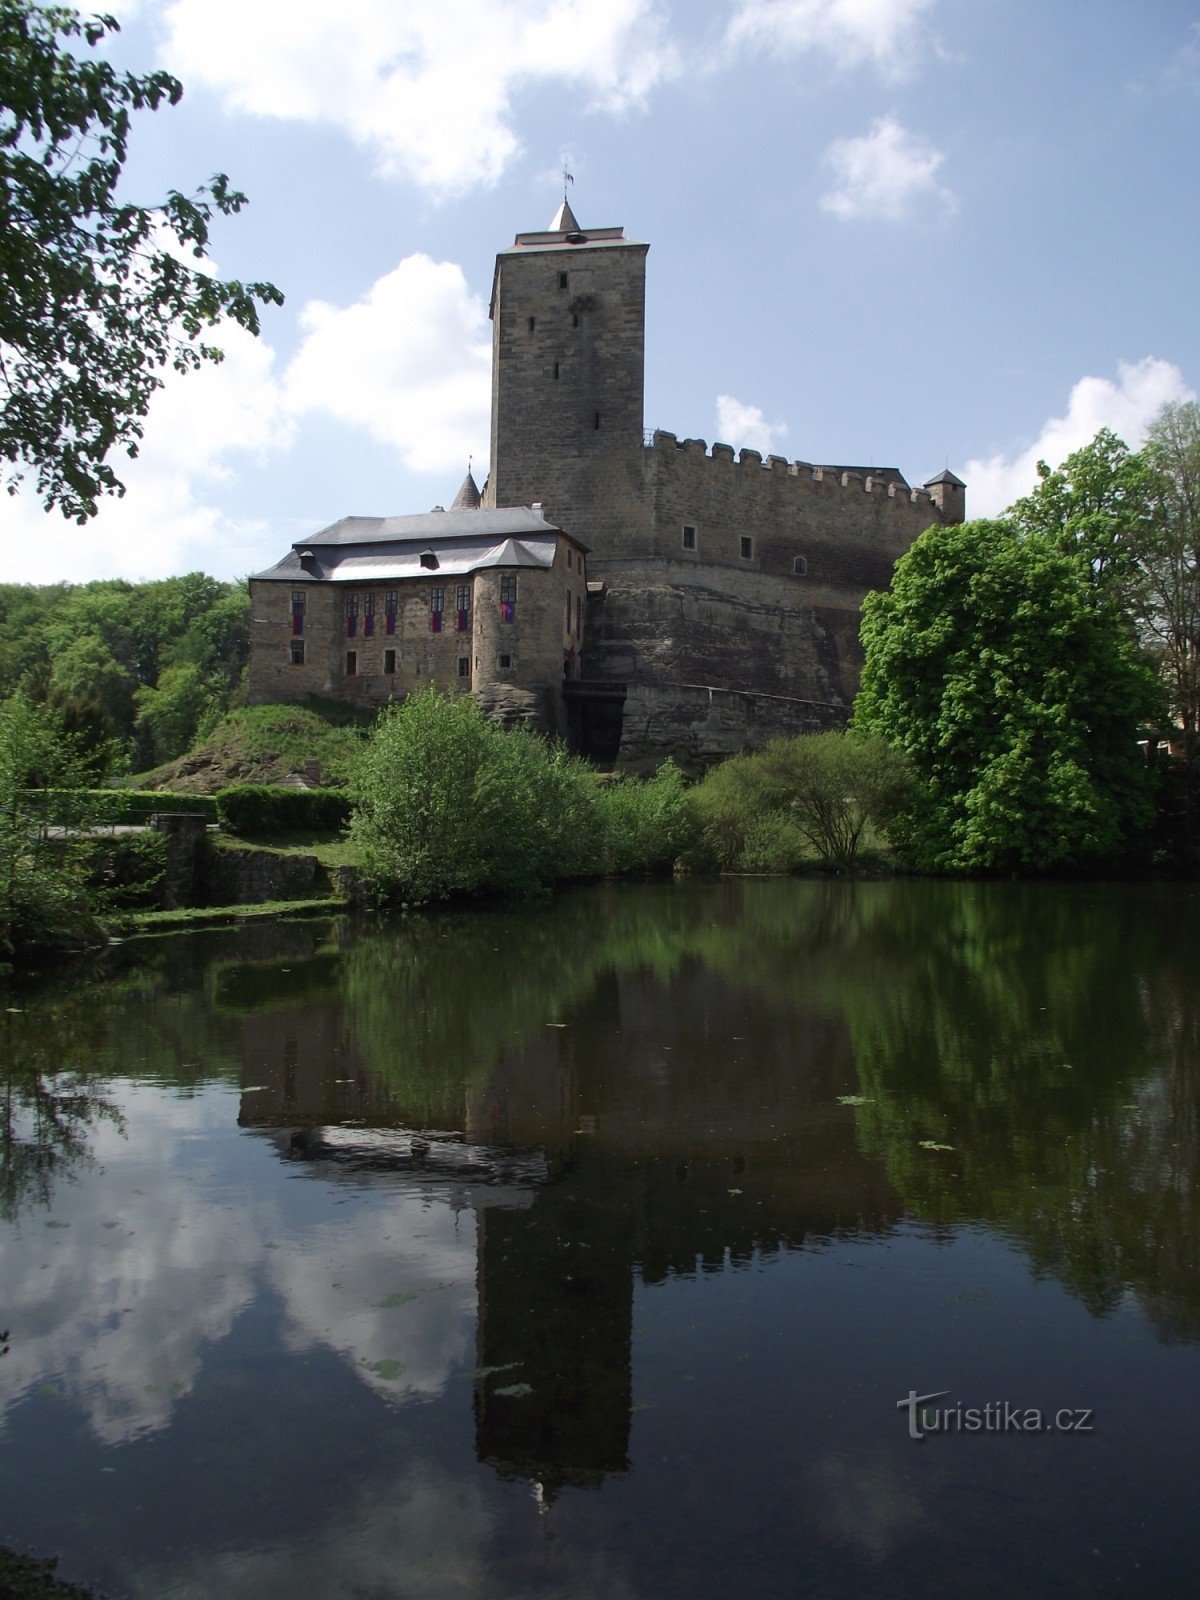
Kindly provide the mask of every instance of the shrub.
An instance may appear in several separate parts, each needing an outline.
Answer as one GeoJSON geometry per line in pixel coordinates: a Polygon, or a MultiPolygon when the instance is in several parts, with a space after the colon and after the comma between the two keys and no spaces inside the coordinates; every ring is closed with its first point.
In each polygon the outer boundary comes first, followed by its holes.
{"type": "Polygon", "coordinates": [[[237,785],[221,790],[215,797],[216,814],[223,828],[241,836],[270,835],[292,832],[334,831],[344,826],[350,819],[351,803],[343,792],[326,789],[307,789],[267,785],[237,785]]]}
{"type": "Polygon", "coordinates": [[[163,834],[154,831],[94,840],[88,855],[88,885],[103,902],[115,908],[134,909],[157,906],[160,902],[160,886],[168,867],[168,842],[163,834]]]}
{"type": "Polygon", "coordinates": [[[594,781],[585,765],[521,727],[507,732],[486,720],[470,697],[447,698],[433,688],[416,692],[382,715],[354,779],[352,835],[364,848],[364,880],[378,897],[418,903],[477,893],[528,893],[553,879],[587,870],[593,829],[594,781]]]}
{"type": "Polygon", "coordinates": [[[688,806],[686,782],[681,769],[668,758],[651,779],[643,781],[630,777],[617,777],[597,791],[595,802],[598,863],[604,871],[620,874],[640,872],[670,871],[683,853],[691,837],[692,823],[688,806]]]}
{"type": "Polygon", "coordinates": [[[203,814],[209,821],[217,821],[216,801],[210,796],[178,793],[173,791],[98,789],[65,789],[53,788],[28,791],[29,806],[49,825],[70,826],[75,824],[81,804],[86,807],[88,819],[100,825],[137,825],[147,822],[152,815],[159,812],[203,814]]]}

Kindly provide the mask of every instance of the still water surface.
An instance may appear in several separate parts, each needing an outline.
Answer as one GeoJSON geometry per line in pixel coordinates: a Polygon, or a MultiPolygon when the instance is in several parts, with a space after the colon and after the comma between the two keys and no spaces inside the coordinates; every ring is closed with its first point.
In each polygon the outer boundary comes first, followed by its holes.
{"type": "Polygon", "coordinates": [[[2,996],[0,1243],[0,1542],[62,1553],[62,1574],[147,1600],[398,1600],[402,1597],[759,1597],[1194,1596],[1200,1541],[1195,1500],[1200,1406],[1200,897],[1190,888],[732,882],[588,888],[533,909],[380,921],[303,922],[128,944],[64,983],[2,996]],[[980,1430],[909,1435],[911,1391],[953,1416],[990,1406],[980,1430]],[[1086,1414],[1082,1431],[993,1431],[1006,1406],[1086,1414]]]}

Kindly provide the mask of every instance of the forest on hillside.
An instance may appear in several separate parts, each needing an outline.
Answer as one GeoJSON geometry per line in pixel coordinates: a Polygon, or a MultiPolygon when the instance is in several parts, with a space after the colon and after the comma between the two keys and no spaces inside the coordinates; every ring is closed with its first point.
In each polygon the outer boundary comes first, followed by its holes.
{"type": "Polygon", "coordinates": [[[33,701],[53,706],[66,729],[84,735],[88,749],[112,748],[116,771],[140,772],[180,755],[229,708],[242,702],[248,647],[249,600],[245,582],[221,582],[200,572],[137,584],[117,579],[46,586],[0,585],[0,700],[20,689],[33,701]]]}

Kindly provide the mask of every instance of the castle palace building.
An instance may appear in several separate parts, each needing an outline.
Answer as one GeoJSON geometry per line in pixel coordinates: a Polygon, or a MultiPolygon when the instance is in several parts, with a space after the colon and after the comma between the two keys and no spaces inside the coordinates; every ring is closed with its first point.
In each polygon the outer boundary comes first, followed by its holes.
{"type": "Polygon", "coordinates": [[[383,518],[348,517],[298,543],[273,567],[251,578],[250,701],[295,701],[312,695],[366,705],[385,703],[425,684],[474,693],[488,714],[565,735],[584,753],[638,768],[671,755],[694,767],[783,735],[843,725],[854,698],[861,661],[858,633],[863,596],[888,585],[895,561],[927,526],[964,520],[965,485],[948,470],[914,490],[897,469],[797,462],[643,428],[646,245],[625,238],[621,228],[582,230],[565,201],[545,232],[521,234],[497,257],[490,312],[493,326],[490,474],[481,493],[469,472],[450,510],[383,518]]]}

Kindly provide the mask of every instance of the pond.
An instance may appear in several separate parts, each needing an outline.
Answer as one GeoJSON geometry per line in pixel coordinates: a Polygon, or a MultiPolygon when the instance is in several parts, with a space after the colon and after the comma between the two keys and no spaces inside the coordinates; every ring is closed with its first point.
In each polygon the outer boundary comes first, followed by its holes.
{"type": "Polygon", "coordinates": [[[2,994],[0,1285],[0,1543],[61,1555],[60,1575],[140,1600],[397,1600],[402,1597],[759,1597],[1192,1596],[1200,1544],[1194,1505],[1200,1362],[1200,896],[1194,887],[726,881],[588,887],[529,908],[373,920],[301,921],[129,943],[55,982],[2,994]]]}

